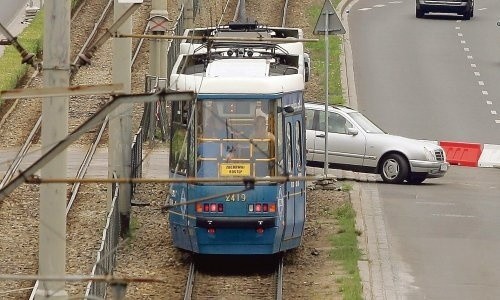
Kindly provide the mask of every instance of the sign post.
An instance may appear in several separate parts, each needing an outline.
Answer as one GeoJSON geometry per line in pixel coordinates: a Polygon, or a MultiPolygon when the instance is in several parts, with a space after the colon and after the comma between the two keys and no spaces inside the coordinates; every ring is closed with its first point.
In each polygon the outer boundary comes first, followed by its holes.
{"type": "Polygon", "coordinates": [[[325,0],[323,7],[313,32],[315,35],[324,34],[325,38],[325,81],[326,85],[325,90],[325,138],[324,178],[326,179],[328,175],[328,168],[329,164],[328,159],[328,132],[329,124],[328,126],[329,116],[328,112],[329,98],[329,35],[334,34],[343,34],[346,32],[337,14],[336,13],[330,0],[325,0]]]}

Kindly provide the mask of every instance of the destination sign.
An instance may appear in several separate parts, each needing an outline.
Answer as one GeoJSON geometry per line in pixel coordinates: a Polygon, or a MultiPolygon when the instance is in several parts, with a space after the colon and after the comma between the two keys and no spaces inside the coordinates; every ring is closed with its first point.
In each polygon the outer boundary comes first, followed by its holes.
{"type": "Polygon", "coordinates": [[[219,171],[220,176],[250,176],[250,163],[221,163],[220,166],[220,173],[219,171]]]}

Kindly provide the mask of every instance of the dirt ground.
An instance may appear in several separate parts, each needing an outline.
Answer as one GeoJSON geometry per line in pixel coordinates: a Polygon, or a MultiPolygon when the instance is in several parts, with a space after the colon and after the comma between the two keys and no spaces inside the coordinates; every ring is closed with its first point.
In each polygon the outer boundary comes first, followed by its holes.
{"type": "MultiPolygon", "coordinates": [[[[117,275],[159,278],[163,279],[166,283],[131,283],[127,289],[126,299],[182,299],[189,263],[189,255],[173,247],[168,226],[168,215],[160,210],[166,198],[166,187],[158,184],[147,184],[138,187],[136,197],[138,201],[149,202],[149,206],[133,207],[133,223],[135,227],[133,238],[123,243],[118,256],[117,275]]],[[[342,268],[334,263],[329,256],[332,248],[331,237],[339,230],[332,216],[334,210],[350,200],[348,192],[337,190],[309,189],[308,194],[306,227],[301,246],[285,254],[284,299],[342,299],[337,280],[343,273],[342,268]]],[[[291,1],[288,26],[303,28],[305,37],[311,38],[315,20],[310,20],[307,10],[312,5],[321,6],[323,1],[319,0],[291,1]]],[[[254,12],[261,17],[260,21],[272,23],[277,19],[266,7],[274,7],[273,1],[269,0],[259,2],[247,0],[247,8],[258,11],[254,12]]],[[[312,96],[319,91],[320,79],[313,73],[306,92],[306,96],[312,96]]],[[[221,6],[216,0],[205,2],[205,11],[217,11],[208,8],[221,6]]],[[[231,296],[226,295],[210,299],[231,299],[231,296]]],[[[334,186],[339,187],[342,182],[337,182],[334,186]]]]}
{"type": "MultiPolygon", "coordinates": [[[[131,283],[127,289],[127,299],[177,299],[183,299],[183,294],[189,263],[189,258],[188,254],[173,247],[168,226],[168,215],[161,210],[166,194],[166,188],[157,184],[149,184],[138,187],[137,200],[149,203],[149,206],[133,207],[133,224],[135,228],[132,239],[122,242],[122,247],[118,252],[118,268],[115,274],[130,277],[153,278],[165,281],[161,283],[131,283]]],[[[308,194],[306,227],[301,246],[285,254],[284,279],[284,299],[342,299],[338,284],[336,279],[344,274],[342,268],[334,263],[329,256],[333,246],[330,239],[339,230],[332,216],[335,209],[349,201],[349,193],[338,190],[309,189],[308,194]]],[[[227,294],[222,299],[232,299],[227,294]]],[[[337,182],[334,186],[340,186],[341,182],[337,182]]]]}

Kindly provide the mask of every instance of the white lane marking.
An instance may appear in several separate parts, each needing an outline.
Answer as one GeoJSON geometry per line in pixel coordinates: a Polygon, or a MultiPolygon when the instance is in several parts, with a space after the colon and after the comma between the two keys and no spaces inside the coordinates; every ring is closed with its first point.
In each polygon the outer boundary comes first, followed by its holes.
{"type": "Polygon", "coordinates": [[[393,4],[396,4],[403,3],[403,1],[391,1],[387,3],[393,4]]]}
{"type": "Polygon", "coordinates": [[[473,56],[469,55],[466,57],[471,60],[472,58],[473,60],[473,56]]]}
{"type": "Polygon", "coordinates": [[[500,124],[500,120],[495,120],[496,125],[497,124],[500,124]]]}
{"type": "Polygon", "coordinates": [[[378,4],[373,6],[373,7],[378,8],[386,6],[383,4],[378,4]]]}
{"type": "Polygon", "coordinates": [[[480,73],[478,72],[474,72],[474,75],[478,77],[480,76],[480,73]]]}
{"type": "Polygon", "coordinates": [[[471,50],[467,47],[465,48],[464,49],[465,52],[469,52],[471,50]]]}
{"type": "Polygon", "coordinates": [[[465,40],[461,40],[461,44],[466,44],[466,41],[465,40]]]}
{"type": "Polygon", "coordinates": [[[365,11],[373,9],[370,7],[365,8],[357,9],[360,11],[365,11]]]}
{"type": "Polygon", "coordinates": [[[463,37],[463,34],[462,33],[458,33],[459,38],[460,37],[463,37]]]}
{"type": "Polygon", "coordinates": [[[492,101],[488,101],[487,99],[486,104],[488,105],[492,105],[493,104],[492,101]]]}
{"type": "Polygon", "coordinates": [[[465,218],[475,218],[475,216],[471,215],[467,215],[451,214],[433,214],[433,216],[444,217],[448,217],[465,218]]]}
{"type": "Polygon", "coordinates": [[[486,8],[482,8],[478,9],[479,11],[486,10],[488,9],[486,8]]]}
{"type": "Polygon", "coordinates": [[[423,201],[414,202],[417,204],[431,205],[446,206],[455,206],[456,204],[452,202],[439,202],[423,201]]]}
{"type": "Polygon", "coordinates": [[[472,69],[473,68],[476,68],[477,67],[476,64],[471,64],[472,69]]]}
{"type": "Polygon", "coordinates": [[[491,113],[493,115],[497,115],[497,112],[494,110],[492,110],[491,113]]]}
{"type": "Polygon", "coordinates": [[[455,28],[456,30],[460,30],[460,26],[456,26],[455,28]]]}
{"type": "Polygon", "coordinates": [[[488,91],[483,90],[482,93],[484,95],[488,95],[488,91]]]}
{"type": "Polygon", "coordinates": [[[484,86],[485,85],[483,81],[478,81],[478,83],[480,86],[484,86]]]}
{"type": "Polygon", "coordinates": [[[461,20],[458,20],[455,22],[460,23],[461,23],[461,20]]]}

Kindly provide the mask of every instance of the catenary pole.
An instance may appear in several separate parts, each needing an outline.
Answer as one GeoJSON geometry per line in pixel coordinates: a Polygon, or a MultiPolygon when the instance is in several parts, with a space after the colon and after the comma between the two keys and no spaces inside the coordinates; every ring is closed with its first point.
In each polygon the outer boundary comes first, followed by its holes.
{"type": "Polygon", "coordinates": [[[329,163],[328,160],[328,144],[329,130],[328,132],[329,126],[328,124],[329,120],[329,112],[328,108],[329,104],[329,30],[328,32],[329,25],[328,20],[329,22],[329,13],[325,11],[326,16],[325,17],[325,27],[326,29],[324,33],[325,39],[325,132],[325,137],[324,172],[324,178],[326,179],[328,176],[329,163]]]}
{"type": "MultiPolygon", "coordinates": [[[[40,213],[39,236],[39,276],[57,276],[63,278],[65,274],[66,248],[66,196],[67,188],[66,184],[42,184],[40,188],[40,213]]],[[[45,0],[43,56],[44,87],[69,87],[70,65],[69,51],[70,47],[70,1],[52,0],[45,0]]],[[[69,96],[64,96],[43,98],[42,107],[42,128],[41,137],[43,154],[55,145],[65,138],[68,132],[68,118],[69,96]]],[[[68,299],[64,281],[45,281],[41,280],[35,299],[68,299]]],[[[67,154],[64,150],[41,169],[41,175],[48,178],[66,177],[67,154]]]]}
{"type": "MultiPolygon", "coordinates": [[[[155,76],[158,78],[168,78],[167,71],[167,55],[166,51],[167,47],[167,40],[163,39],[152,39],[150,42],[150,65],[149,69],[150,75],[155,76]]],[[[167,4],[166,0],[152,0],[152,8],[150,15],[149,28],[153,35],[164,36],[167,30],[168,19],[167,4]]],[[[148,138],[154,139],[156,120],[156,103],[148,103],[149,108],[149,121],[148,138]]],[[[161,105],[165,105],[165,103],[161,103],[161,105]]]]}
{"type": "Polygon", "coordinates": [[[185,0],[184,3],[185,8],[184,13],[184,28],[193,28],[194,24],[194,7],[193,0],[185,0]]]}
{"type": "MultiPolygon", "coordinates": [[[[131,169],[132,117],[133,104],[121,104],[116,110],[110,113],[109,122],[109,140],[108,177],[112,178],[114,172],[120,178],[130,178],[131,169]]],[[[113,83],[122,83],[124,86],[124,93],[131,93],[131,71],[132,41],[128,38],[116,38],[112,40],[112,77],[113,83]]],[[[131,194],[131,185],[127,183],[119,184],[119,211],[122,237],[128,234],[129,228],[130,214],[131,204],[130,200],[131,194]]],[[[114,0],[114,23],[127,11],[131,3],[122,3],[118,0],[114,0]]],[[[132,21],[129,17],[117,30],[120,32],[132,33],[132,21]]],[[[112,187],[108,184],[108,203],[110,203],[112,196],[112,187]]]]}

